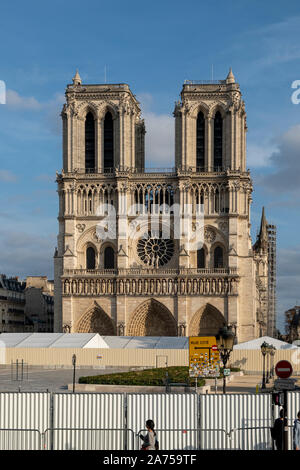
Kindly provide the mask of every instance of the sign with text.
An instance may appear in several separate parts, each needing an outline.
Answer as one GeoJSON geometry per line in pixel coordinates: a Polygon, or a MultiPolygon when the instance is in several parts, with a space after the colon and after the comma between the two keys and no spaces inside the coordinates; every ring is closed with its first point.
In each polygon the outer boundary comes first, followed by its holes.
{"type": "Polygon", "coordinates": [[[277,390],[295,390],[296,379],[276,379],[274,382],[274,388],[277,390]]]}
{"type": "Polygon", "coordinates": [[[201,336],[197,337],[189,337],[189,377],[219,377],[220,373],[220,355],[217,346],[216,342],[216,338],[212,336],[201,336]]]}

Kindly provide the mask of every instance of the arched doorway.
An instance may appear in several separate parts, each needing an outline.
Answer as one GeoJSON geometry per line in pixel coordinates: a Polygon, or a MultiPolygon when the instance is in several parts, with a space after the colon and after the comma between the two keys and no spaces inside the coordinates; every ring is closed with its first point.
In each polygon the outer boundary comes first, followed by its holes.
{"type": "Polygon", "coordinates": [[[226,325],[226,321],[224,317],[220,311],[215,307],[210,304],[206,304],[206,305],[200,308],[194,315],[190,323],[189,328],[189,336],[215,336],[218,332],[220,328],[226,325]]]}
{"type": "Polygon", "coordinates": [[[177,336],[177,325],[174,318],[168,308],[158,301],[154,299],[149,299],[140,305],[134,312],[131,317],[127,333],[128,336],[177,336]]]}
{"type": "Polygon", "coordinates": [[[101,335],[106,335],[111,336],[116,334],[114,325],[111,319],[100,306],[96,305],[82,315],[77,324],[75,328],[75,332],[82,333],[98,333],[101,335]]]}

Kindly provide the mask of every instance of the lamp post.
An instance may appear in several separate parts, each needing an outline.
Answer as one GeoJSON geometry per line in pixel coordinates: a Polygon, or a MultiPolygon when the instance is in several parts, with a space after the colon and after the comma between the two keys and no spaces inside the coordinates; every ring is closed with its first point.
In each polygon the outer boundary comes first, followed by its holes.
{"type": "Polygon", "coordinates": [[[274,375],[274,359],[276,348],[276,347],[272,345],[270,353],[271,357],[271,376],[273,379],[274,375]]]}
{"type": "Polygon", "coordinates": [[[270,383],[269,382],[270,376],[270,360],[271,344],[270,346],[267,342],[267,346],[266,363],[266,384],[270,383]]]}
{"type": "Polygon", "coordinates": [[[73,394],[75,391],[75,380],[76,364],[76,356],[74,353],[72,357],[73,371],[73,394]]]}
{"type": "Polygon", "coordinates": [[[228,361],[230,354],[233,349],[235,334],[230,326],[225,326],[219,330],[219,332],[216,336],[217,345],[218,347],[223,365],[223,393],[226,394],[226,377],[224,374],[224,370],[228,361]]]}
{"type": "Polygon", "coordinates": [[[262,389],[265,389],[266,387],[266,383],[265,366],[265,360],[267,352],[267,348],[268,346],[266,342],[264,341],[261,346],[261,352],[263,356],[263,372],[262,385],[262,389]]]}

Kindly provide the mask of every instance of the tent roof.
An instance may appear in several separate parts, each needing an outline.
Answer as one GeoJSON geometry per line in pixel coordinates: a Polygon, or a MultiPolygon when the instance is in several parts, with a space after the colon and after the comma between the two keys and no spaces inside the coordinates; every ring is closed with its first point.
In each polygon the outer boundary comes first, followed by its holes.
{"type": "Polygon", "coordinates": [[[281,350],[297,349],[297,346],[293,345],[277,339],[267,336],[262,336],[264,337],[257,338],[253,340],[236,345],[232,348],[235,350],[244,349],[256,350],[260,349],[261,346],[263,342],[273,345],[276,349],[281,350]]]}
{"type": "Polygon", "coordinates": [[[148,336],[144,337],[107,336],[103,336],[104,341],[106,342],[109,348],[140,349],[188,349],[188,337],[152,337],[148,336]]]}
{"type": "Polygon", "coordinates": [[[0,336],[0,341],[4,342],[7,348],[48,348],[52,347],[65,348],[82,348],[87,346],[92,340],[96,340],[94,347],[100,347],[107,348],[107,346],[98,333],[2,333],[0,336]]]}

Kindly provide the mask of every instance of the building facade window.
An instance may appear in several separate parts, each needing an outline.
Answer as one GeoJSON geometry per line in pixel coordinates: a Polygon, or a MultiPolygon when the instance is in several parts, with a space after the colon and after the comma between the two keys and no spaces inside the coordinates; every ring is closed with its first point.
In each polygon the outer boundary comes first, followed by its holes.
{"type": "Polygon", "coordinates": [[[204,248],[201,248],[201,249],[197,251],[197,267],[198,269],[202,269],[206,267],[206,262],[205,252],[204,248]]]}
{"type": "Polygon", "coordinates": [[[214,268],[223,268],[224,266],[224,262],[223,249],[219,246],[215,248],[214,253],[214,268]]]}
{"type": "Polygon", "coordinates": [[[218,110],[215,115],[214,122],[214,171],[218,171],[222,168],[223,152],[223,120],[220,112],[218,110]]]}
{"type": "Polygon", "coordinates": [[[91,270],[95,269],[96,261],[95,251],[92,247],[88,247],[86,251],[86,268],[87,270],[91,270]]]}
{"type": "Polygon", "coordinates": [[[89,112],[86,117],[85,124],[85,169],[87,173],[95,171],[95,122],[93,114],[89,112]]]}
{"type": "Polygon", "coordinates": [[[196,135],[196,162],[197,170],[200,171],[204,170],[205,164],[205,120],[203,112],[199,111],[197,118],[196,135]]]}
{"type": "Polygon", "coordinates": [[[105,116],[104,123],[104,171],[108,172],[109,171],[114,167],[114,125],[112,115],[110,112],[107,112],[105,116]]]}
{"type": "Polygon", "coordinates": [[[104,251],[104,269],[114,269],[115,265],[114,255],[114,251],[112,247],[106,247],[104,251]]]}

